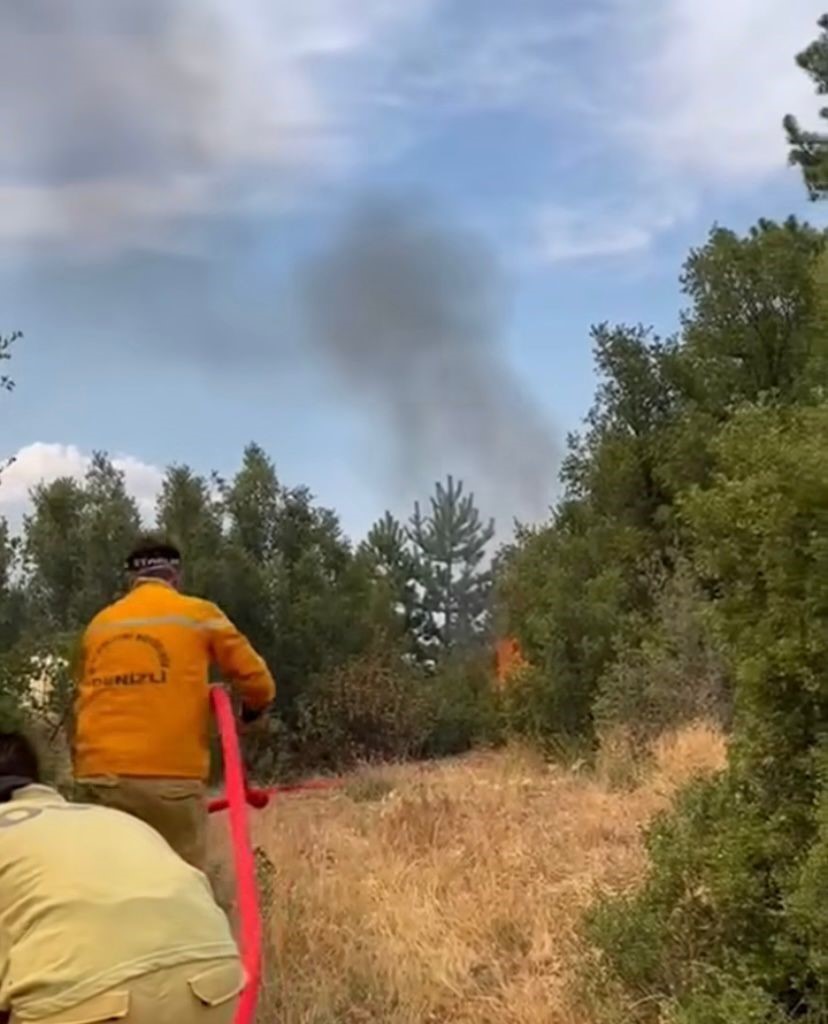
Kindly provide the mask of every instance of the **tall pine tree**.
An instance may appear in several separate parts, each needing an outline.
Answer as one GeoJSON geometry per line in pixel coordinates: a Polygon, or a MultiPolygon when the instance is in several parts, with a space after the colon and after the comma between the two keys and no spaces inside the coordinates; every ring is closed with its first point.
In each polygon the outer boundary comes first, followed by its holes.
{"type": "Polygon", "coordinates": [[[220,558],[223,544],[222,511],[220,504],[213,496],[206,480],[192,471],[189,466],[173,466],[167,470],[157,504],[156,515],[159,530],[181,548],[183,559],[183,576],[185,589],[200,596],[206,596],[215,593],[221,574],[220,558]]]}
{"type": "MultiPolygon", "coordinates": [[[[801,168],[810,199],[815,200],[828,196],[828,134],[824,132],[803,130],[794,115],[787,115],[784,124],[790,146],[790,163],[801,168]]],[[[814,81],[818,95],[828,95],[828,13],[818,21],[821,32],[818,38],[796,58],[798,64],[814,81]]],[[[823,108],[820,113],[822,119],[828,120],[828,108],[823,108]]]]}
{"type": "Polygon", "coordinates": [[[249,444],[244,451],[242,465],[230,483],[220,483],[223,499],[224,518],[227,529],[222,577],[213,596],[270,663],[277,661],[275,605],[279,587],[278,531],[281,503],[281,490],[274,465],[262,448],[255,444],[249,444]]]}
{"type": "Polygon", "coordinates": [[[485,630],[492,579],[492,572],[481,567],[495,530],[494,521],[483,523],[472,493],[464,495],[462,481],[456,481],[449,475],[445,484],[437,482],[435,492],[430,501],[430,515],[424,516],[417,502],[408,532],[423,564],[426,605],[442,648],[445,652],[471,645],[485,630]]]}

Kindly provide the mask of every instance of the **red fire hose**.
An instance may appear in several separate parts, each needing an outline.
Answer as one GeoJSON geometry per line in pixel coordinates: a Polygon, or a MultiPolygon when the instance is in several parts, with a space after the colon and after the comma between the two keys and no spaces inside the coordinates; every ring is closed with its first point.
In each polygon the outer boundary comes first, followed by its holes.
{"type": "MultiPolygon", "coordinates": [[[[293,784],[285,784],[264,789],[248,787],[246,791],[246,800],[250,806],[258,809],[266,806],[272,796],[297,792],[318,791],[324,791],[339,787],[342,783],[337,779],[316,779],[293,784]]],[[[208,803],[208,811],[212,813],[227,809],[229,802],[227,796],[215,798],[208,803]]]]}
{"type": "Polygon", "coordinates": [[[261,981],[262,929],[257,887],[255,862],[250,841],[247,812],[247,805],[263,809],[275,793],[308,790],[330,789],[339,785],[339,780],[312,780],[297,784],[261,789],[247,788],[232,705],[228,693],[219,686],[212,686],[210,693],[222,749],[226,797],[214,799],[207,805],[210,813],[228,809],[236,882],[236,894],[240,923],[240,952],[246,975],[246,983],[240,998],[234,1024],[253,1024],[261,981]]]}
{"type": "Polygon", "coordinates": [[[236,881],[236,891],[240,922],[240,952],[246,975],[246,983],[240,997],[234,1024],[253,1024],[261,980],[261,942],[262,932],[257,890],[255,863],[250,841],[247,814],[247,793],[241,756],[231,701],[227,693],[219,686],[212,686],[211,701],[218,728],[222,749],[227,797],[225,804],[228,808],[236,881]]]}

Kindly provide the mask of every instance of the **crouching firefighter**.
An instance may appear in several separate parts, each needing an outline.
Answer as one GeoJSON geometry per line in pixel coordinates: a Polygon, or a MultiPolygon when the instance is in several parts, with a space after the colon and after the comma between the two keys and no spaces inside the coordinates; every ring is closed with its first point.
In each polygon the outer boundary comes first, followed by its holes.
{"type": "Polygon", "coordinates": [[[207,878],[176,855],[157,832],[133,816],[99,806],[68,803],[54,790],[41,784],[37,758],[29,742],[17,732],[0,733],[0,1021],[12,1024],[89,1024],[117,1020],[129,1024],[231,1024],[245,977],[226,917],[213,898],[207,878]]]}
{"type": "Polygon", "coordinates": [[[125,811],[152,825],[187,862],[204,871],[207,829],[206,784],[209,768],[209,670],[213,664],[241,696],[243,722],[261,716],[275,696],[275,683],[263,659],[215,604],[180,593],[181,555],[175,546],[150,537],[141,541],[126,559],[131,585],[128,594],[97,614],[84,632],[74,710],[73,765],[77,799],[125,811]]]}

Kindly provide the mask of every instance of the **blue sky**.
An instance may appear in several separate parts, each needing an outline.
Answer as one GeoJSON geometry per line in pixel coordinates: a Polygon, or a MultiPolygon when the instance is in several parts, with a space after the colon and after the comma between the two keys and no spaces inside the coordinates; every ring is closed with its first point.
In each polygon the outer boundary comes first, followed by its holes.
{"type": "Polygon", "coordinates": [[[0,85],[3,149],[0,153],[0,329],[26,332],[14,355],[17,391],[0,405],[1,454],[19,456],[0,488],[0,511],[17,522],[33,482],[81,470],[94,448],[118,457],[144,510],[151,509],[163,466],[176,461],[231,474],[247,441],[256,440],[270,452],[285,483],[306,483],[356,537],[388,506],[402,514],[446,471],[462,475],[499,518],[539,516],[552,498],[563,436],[585,416],[594,388],[588,327],[603,320],[650,323],[665,333],[674,328],[681,303],[677,273],[690,246],[700,244],[714,221],[743,230],[758,217],[797,214],[825,223],[787,164],[780,120],[788,111],[812,119],[819,103],[792,58],[814,37],[822,0],[553,0],[504,3],[479,0],[190,0],[29,1],[0,12],[0,85]],[[447,273],[453,253],[490,267],[447,343],[477,362],[468,380],[439,343],[421,342],[420,324],[399,326],[354,313],[352,330],[368,325],[369,339],[340,347],[336,321],[321,340],[309,325],[306,279],[322,257],[351,258],[355,217],[380,199],[405,210],[406,225],[373,221],[403,278],[423,274],[421,292],[442,292],[439,278],[406,261],[409,243],[447,273]]]}

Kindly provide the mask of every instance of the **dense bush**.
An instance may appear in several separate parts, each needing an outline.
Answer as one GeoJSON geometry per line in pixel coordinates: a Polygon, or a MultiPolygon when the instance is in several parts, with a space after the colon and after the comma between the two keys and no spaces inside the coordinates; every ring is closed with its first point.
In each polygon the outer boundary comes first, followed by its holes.
{"type": "Polygon", "coordinates": [[[459,655],[449,659],[433,674],[409,659],[388,643],[380,643],[372,650],[315,679],[300,701],[297,730],[286,740],[291,754],[282,761],[293,770],[324,768],[341,771],[361,762],[441,756],[463,752],[478,744],[497,740],[499,723],[490,670],[483,657],[459,655]]]}
{"type": "Polygon", "coordinates": [[[474,747],[499,742],[502,725],[491,665],[488,654],[456,654],[446,659],[437,672],[426,681],[426,698],[428,709],[428,732],[420,754],[436,757],[462,753],[474,747]]]}
{"type": "Polygon", "coordinates": [[[430,711],[425,678],[420,670],[407,666],[397,651],[383,645],[314,680],[300,700],[296,741],[302,760],[307,763],[339,770],[363,761],[409,758],[422,749],[428,735],[430,711]]]}
{"type": "Polygon", "coordinates": [[[642,1020],[667,1007],[681,1021],[824,1020],[828,1010],[825,967],[828,955],[828,912],[824,903],[826,856],[828,689],[828,405],[794,409],[746,408],[725,428],[714,447],[717,464],[712,486],[692,490],[681,507],[694,540],[699,567],[716,584],[717,594],[709,609],[710,624],[727,660],[735,685],[734,727],[728,770],[721,778],[696,786],[655,829],[649,843],[653,868],[643,892],[599,907],[589,929],[615,977],[640,998],[642,1020]]]}
{"type": "Polygon", "coordinates": [[[595,723],[600,736],[620,726],[628,731],[636,745],[643,749],[646,741],[671,728],[702,718],[729,726],[731,711],[730,682],[726,668],[707,627],[707,604],[689,563],[681,559],[671,574],[660,572],[652,582],[654,601],[653,614],[626,643],[622,643],[614,659],[600,680],[594,707],[595,723]]]}

